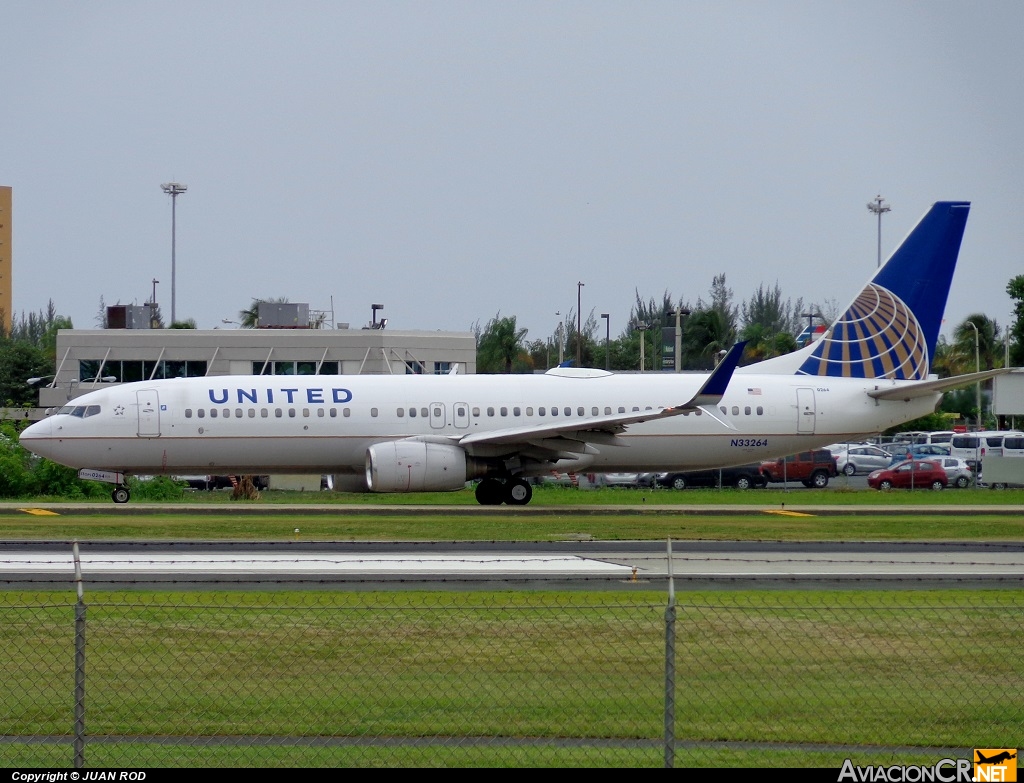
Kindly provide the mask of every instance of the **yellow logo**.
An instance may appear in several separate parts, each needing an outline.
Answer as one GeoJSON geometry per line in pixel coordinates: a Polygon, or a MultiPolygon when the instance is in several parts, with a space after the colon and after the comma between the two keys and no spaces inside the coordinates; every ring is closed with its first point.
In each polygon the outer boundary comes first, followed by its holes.
{"type": "Polygon", "coordinates": [[[974,753],[974,771],[973,780],[977,783],[1008,783],[1017,781],[1017,749],[979,749],[975,748],[974,753]]]}

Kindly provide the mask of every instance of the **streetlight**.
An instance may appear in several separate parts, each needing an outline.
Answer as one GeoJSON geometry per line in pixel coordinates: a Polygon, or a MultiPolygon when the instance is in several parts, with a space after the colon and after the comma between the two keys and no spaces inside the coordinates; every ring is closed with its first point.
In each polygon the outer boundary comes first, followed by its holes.
{"type": "Polygon", "coordinates": [[[643,373],[645,369],[645,345],[646,339],[645,332],[649,329],[650,324],[643,322],[634,322],[634,328],[641,333],[640,352],[640,372],[643,373]]]}
{"type": "Polygon", "coordinates": [[[581,327],[582,323],[581,302],[581,289],[585,284],[582,282],[578,282],[578,298],[577,317],[578,323],[577,334],[576,367],[582,367],[582,346],[581,327]]]}
{"type": "Polygon", "coordinates": [[[602,313],[600,317],[606,320],[606,370],[610,370],[610,313],[602,313]]]}
{"type": "MultiPolygon", "coordinates": [[[[973,321],[967,320],[966,323],[974,329],[975,333],[976,372],[980,372],[980,339],[978,327],[973,321]]],[[[981,399],[981,383],[979,380],[976,384],[977,427],[978,431],[982,431],[981,418],[982,414],[981,399]]]]}
{"type": "Polygon", "coordinates": [[[891,207],[887,204],[885,204],[883,198],[878,194],[873,201],[867,204],[867,208],[873,213],[877,215],[878,221],[878,236],[877,265],[880,269],[881,249],[881,218],[882,214],[891,211],[891,207]]]}
{"type": "Polygon", "coordinates": [[[674,371],[678,373],[681,369],[682,335],[681,318],[692,314],[690,309],[676,306],[678,307],[673,311],[668,311],[666,315],[674,315],[675,319],[674,338],[674,371]]]}
{"type": "Polygon", "coordinates": [[[171,323],[176,323],[176,198],[187,191],[187,186],[183,184],[175,182],[169,182],[161,185],[162,190],[172,198],[172,277],[171,284],[172,288],[171,313],[171,323]]]}

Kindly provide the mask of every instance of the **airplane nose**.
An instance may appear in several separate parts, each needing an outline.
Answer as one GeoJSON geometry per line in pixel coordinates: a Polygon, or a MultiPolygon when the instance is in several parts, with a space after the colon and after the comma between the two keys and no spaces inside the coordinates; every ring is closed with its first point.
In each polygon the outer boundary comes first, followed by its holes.
{"type": "Polygon", "coordinates": [[[33,447],[38,442],[51,437],[52,433],[52,424],[51,419],[47,418],[28,426],[19,436],[20,443],[28,450],[38,453],[33,447]]]}

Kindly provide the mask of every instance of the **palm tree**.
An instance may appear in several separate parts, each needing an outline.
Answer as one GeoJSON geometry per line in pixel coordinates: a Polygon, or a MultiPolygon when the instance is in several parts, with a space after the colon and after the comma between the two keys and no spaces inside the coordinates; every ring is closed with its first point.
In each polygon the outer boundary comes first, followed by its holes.
{"type": "Polygon", "coordinates": [[[695,312],[687,319],[683,333],[684,348],[689,355],[709,358],[713,360],[721,351],[729,349],[735,341],[735,331],[724,312],[717,309],[708,309],[695,312]]]}
{"type": "Polygon", "coordinates": [[[480,373],[496,372],[502,366],[505,373],[512,373],[513,362],[519,359],[524,352],[524,338],[528,332],[527,328],[517,329],[515,316],[502,318],[499,312],[486,326],[480,336],[478,344],[477,368],[480,373]]]}

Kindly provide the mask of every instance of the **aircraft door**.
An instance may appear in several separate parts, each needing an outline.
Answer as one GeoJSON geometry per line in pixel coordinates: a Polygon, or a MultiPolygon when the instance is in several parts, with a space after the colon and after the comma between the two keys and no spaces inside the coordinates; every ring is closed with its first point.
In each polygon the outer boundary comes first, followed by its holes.
{"type": "Polygon", "coordinates": [[[430,424],[432,428],[439,429],[445,427],[446,421],[445,404],[438,402],[434,402],[429,404],[429,414],[430,424]]]}
{"type": "Polygon", "coordinates": [[[138,417],[138,437],[157,437],[161,436],[160,421],[160,409],[158,391],[150,389],[136,392],[138,417]]]}
{"type": "Polygon", "coordinates": [[[461,402],[453,403],[453,423],[456,428],[468,428],[470,421],[470,409],[467,403],[461,402]]]}
{"type": "Polygon", "coordinates": [[[816,415],[814,390],[810,388],[797,388],[797,413],[798,417],[797,428],[798,434],[811,434],[815,433],[816,415]]]}

